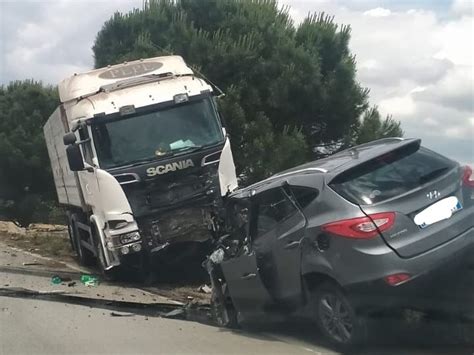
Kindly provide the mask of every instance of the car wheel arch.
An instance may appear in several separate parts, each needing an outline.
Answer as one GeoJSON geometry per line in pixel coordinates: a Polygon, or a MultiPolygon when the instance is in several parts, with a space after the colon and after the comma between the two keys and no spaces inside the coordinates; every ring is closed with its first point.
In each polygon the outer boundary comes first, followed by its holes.
{"type": "Polygon", "coordinates": [[[303,285],[303,290],[306,302],[308,301],[313,293],[317,288],[320,285],[328,282],[334,284],[343,289],[339,282],[336,281],[336,279],[326,273],[320,272],[310,272],[302,275],[303,285]]]}

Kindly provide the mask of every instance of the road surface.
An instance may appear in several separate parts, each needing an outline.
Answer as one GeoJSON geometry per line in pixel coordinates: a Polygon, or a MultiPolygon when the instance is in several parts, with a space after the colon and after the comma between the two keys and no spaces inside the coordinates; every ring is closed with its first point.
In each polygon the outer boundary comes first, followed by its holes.
{"type": "MultiPolygon", "coordinates": [[[[163,318],[165,314],[174,309],[179,311],[182,307],[179,302],[153,292],[147,292],[138,287],[103,283],[96,287],[86,287],[79,282],[79,275],[84,271],[73,265],[67,265],[44,259],[39,259],[32,255],[0,244],[0,354],[212,354],[336,354],[321,338],[312,325],[293,322],[266,326],[256,330],[226,330],[212,326],[204,311],[196,310],[191,320],[163,318]],[[51,277],[54,273],[73,280],[60,285],[51,285],[51,277]],[[68,288],[67,283],[76,281],[75,285],[68,288]]],[[[474,354],[474,327],[472,323],[468,324],[437,319],[407,325],[397,320],[377,320],[372,341],[357,354],[474,354]]],[[[469,292],[464,281],[461,289],[452,291],[469,292]]]]}

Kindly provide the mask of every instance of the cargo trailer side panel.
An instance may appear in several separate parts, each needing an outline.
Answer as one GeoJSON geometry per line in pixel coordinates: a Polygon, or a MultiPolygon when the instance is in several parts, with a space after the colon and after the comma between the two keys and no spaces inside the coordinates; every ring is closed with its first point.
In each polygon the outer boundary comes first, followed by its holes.
{"type": "Polygon", "coordinates": [[[81,201],[80,188],[77,183],[75,175],[69,168],[66,153],[66,147],[63,143],[63,136],[68,131],[67,120],[60,115],[65,112],[59,106],[49,118],[43,129],[50,161],[59,202],[61,204],[80,207],[82,206],[81,201]]]}

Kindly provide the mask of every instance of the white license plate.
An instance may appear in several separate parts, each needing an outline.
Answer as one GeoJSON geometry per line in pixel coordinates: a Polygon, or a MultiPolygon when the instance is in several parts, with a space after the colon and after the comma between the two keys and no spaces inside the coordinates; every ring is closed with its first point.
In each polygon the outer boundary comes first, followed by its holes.
{"type": "Polygon", "coordinates": [[[420,228],[424,228],[432,224],[442,220],[449,219],[454,213],[463,208],[457,197],[452,196],[443,199],[430,206],[419,213],[414,217],[414,221],[420,228]]]}

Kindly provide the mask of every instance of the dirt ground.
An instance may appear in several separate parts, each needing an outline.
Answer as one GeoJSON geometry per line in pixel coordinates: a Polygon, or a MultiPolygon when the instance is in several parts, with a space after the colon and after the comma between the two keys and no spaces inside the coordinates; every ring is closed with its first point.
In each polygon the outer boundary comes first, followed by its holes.
{"type": "MultiPolygon", "coordinates": [[[[43,257],[49,258],[51,260],[41,260],[41,265],[37,265],[36,268],[43,268],[52,270],[64,268],[64,264],[74,267],[86,270],[91,274],[98,273],[94,268],[87,268],[81,267],[77,264],[77,260],[71,247],[66,226],[57,225],[35,224],[31,225],[28,229],[17,227],[13,223],[0,221],[0,243],[43,257]]],[[[126,287],[132,286],[141,288],[158,295],[164,297],[183,303],[192,303],[207,304],[211,296],[200,289],[207,281],[200,278],[193,280],[188,280],[184,283],[180,281],[162,283],[158,281],[150,285],[139,285],[132,283],[116,282],[117,286],[126,287]]]]}

